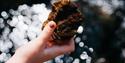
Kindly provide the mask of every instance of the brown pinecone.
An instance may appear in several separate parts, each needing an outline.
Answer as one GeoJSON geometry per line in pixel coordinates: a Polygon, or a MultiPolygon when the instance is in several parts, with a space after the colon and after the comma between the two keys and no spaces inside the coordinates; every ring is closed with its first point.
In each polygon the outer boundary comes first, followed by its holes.
{"type": "Polygon", "coordinates": [[[57,2],[55,2],[52,6],[52,10],[49,15],[48,19],[44,22],[42,29],[44,28],[46,24],[50,21],[55,21],[57,25],[57,27],[54,31],[53,35],[52,36],[52,40],[53,40],[58,44],[63,44],[61,43],[65,40],[68,40],[72,38],[76,33],[78,27],[81,23],[83,20],[83,16],[82,15],[75,4],[69,0],[61,0],[57,2]]]}

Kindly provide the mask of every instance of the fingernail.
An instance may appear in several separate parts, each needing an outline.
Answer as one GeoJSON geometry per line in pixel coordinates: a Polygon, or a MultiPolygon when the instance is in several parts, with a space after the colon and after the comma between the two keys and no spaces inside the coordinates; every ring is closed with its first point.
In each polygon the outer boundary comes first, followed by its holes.
{"type": "Polygon", "coordinates": [[[54,28],[55,26],[54,22],[52,20],[49,24],[50,28],[54,28]]]}

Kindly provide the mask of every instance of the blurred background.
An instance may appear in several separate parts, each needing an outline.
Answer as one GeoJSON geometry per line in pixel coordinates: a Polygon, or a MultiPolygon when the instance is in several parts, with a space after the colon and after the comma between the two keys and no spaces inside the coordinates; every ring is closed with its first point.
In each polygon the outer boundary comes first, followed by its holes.
{"type": "MultiPolygon", "coordinates": [[[[76,49],[75,52],[74,52],[69,55],[67,54],[56,57],[56,58],[46,62],[44,63],[125,63],[125,1],[123,0],[73,0],[71,1],[75,2],[81,11],[81,12],[85,18],[83,21],[82,25],[80,25],[77,32],[78,32],[74,40],[75,40],[76,49]]],[[[42,23],[46,20],[51,10],[51,3],[57,0],[0,0],[0,63],[5,63],[14,53],[17,48],[23,45],[29,41],[35,38],[40,34],[41,30],[42,23]]]]}

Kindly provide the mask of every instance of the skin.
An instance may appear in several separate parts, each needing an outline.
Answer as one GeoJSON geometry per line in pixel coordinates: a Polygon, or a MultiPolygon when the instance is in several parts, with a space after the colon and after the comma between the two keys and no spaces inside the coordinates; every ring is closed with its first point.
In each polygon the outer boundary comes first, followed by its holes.
{"type": "Polygon", "coordinates": [[[6,63],[42,63],[46,61],[50,60],[58,56],[66,53],[70,53],[70,52],[74,51],[75,48],[74,44],[74,42],[73,38],[70,40],[66,42],[70,42],[68,44],[62,45],[57,45],[51,44],[53,43],[48,40],[51,39],[51,35],[53,34],[54,30],[56,27],[56,26],[55,22],[51,21],[44,27],[44,28],[40,35],[35,39],[31,41],[17,49],[15,53],[6,63]]]}

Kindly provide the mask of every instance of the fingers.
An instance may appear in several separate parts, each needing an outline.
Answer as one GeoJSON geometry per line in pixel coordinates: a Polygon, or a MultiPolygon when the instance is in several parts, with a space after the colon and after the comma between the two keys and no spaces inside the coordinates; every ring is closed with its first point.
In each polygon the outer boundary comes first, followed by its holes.
{"type": "Polygon", "coordinates": [[[69,44],[60,46],[54,46],[50,48],[44,50],[44,54],[45,56],[44,57],[51,59],[63,54],[67,53],[72,52],[75,50],[74,40],[72,38],[69,42],[69,44]]]}
{"type": "Polygon", "coordinates": [[[46,46],[46,44],[50,38],[53,32],[56,27],[56,23],[52,21],[48,23],[43,30],[39,36],[40,37],[38,37],[35,39],[29,42],[27,47],[31,48],[33,52],[34,51],[39,51],[43,50],[46,46]]]}
{"type": "Polygon", "coordinates": [[[61,46],[60,47],[62,50],[63,54],[66,53],[73,52],[75,49],[74,38],[72,38],[69,42],[69,44],[61,46]]]}
{"type": "Polygon", "coordinates": [[[68,44],[60,46],[55,46],[55,50],[57,50],[53,53],[58,53],[63,54],[71,52],[73,52],[75,49],[74,39],[72,38],[69,42],[68,44]]]}
{"type": "Polygon", "coordinates": [[[56,23],[52,21],[48,23],[43,30],[41,34],[42,39],[41,37],[42,40],[43,38],[44,42],[48,41],[53,33],[53,32],[56,27],[56,23]]]}

